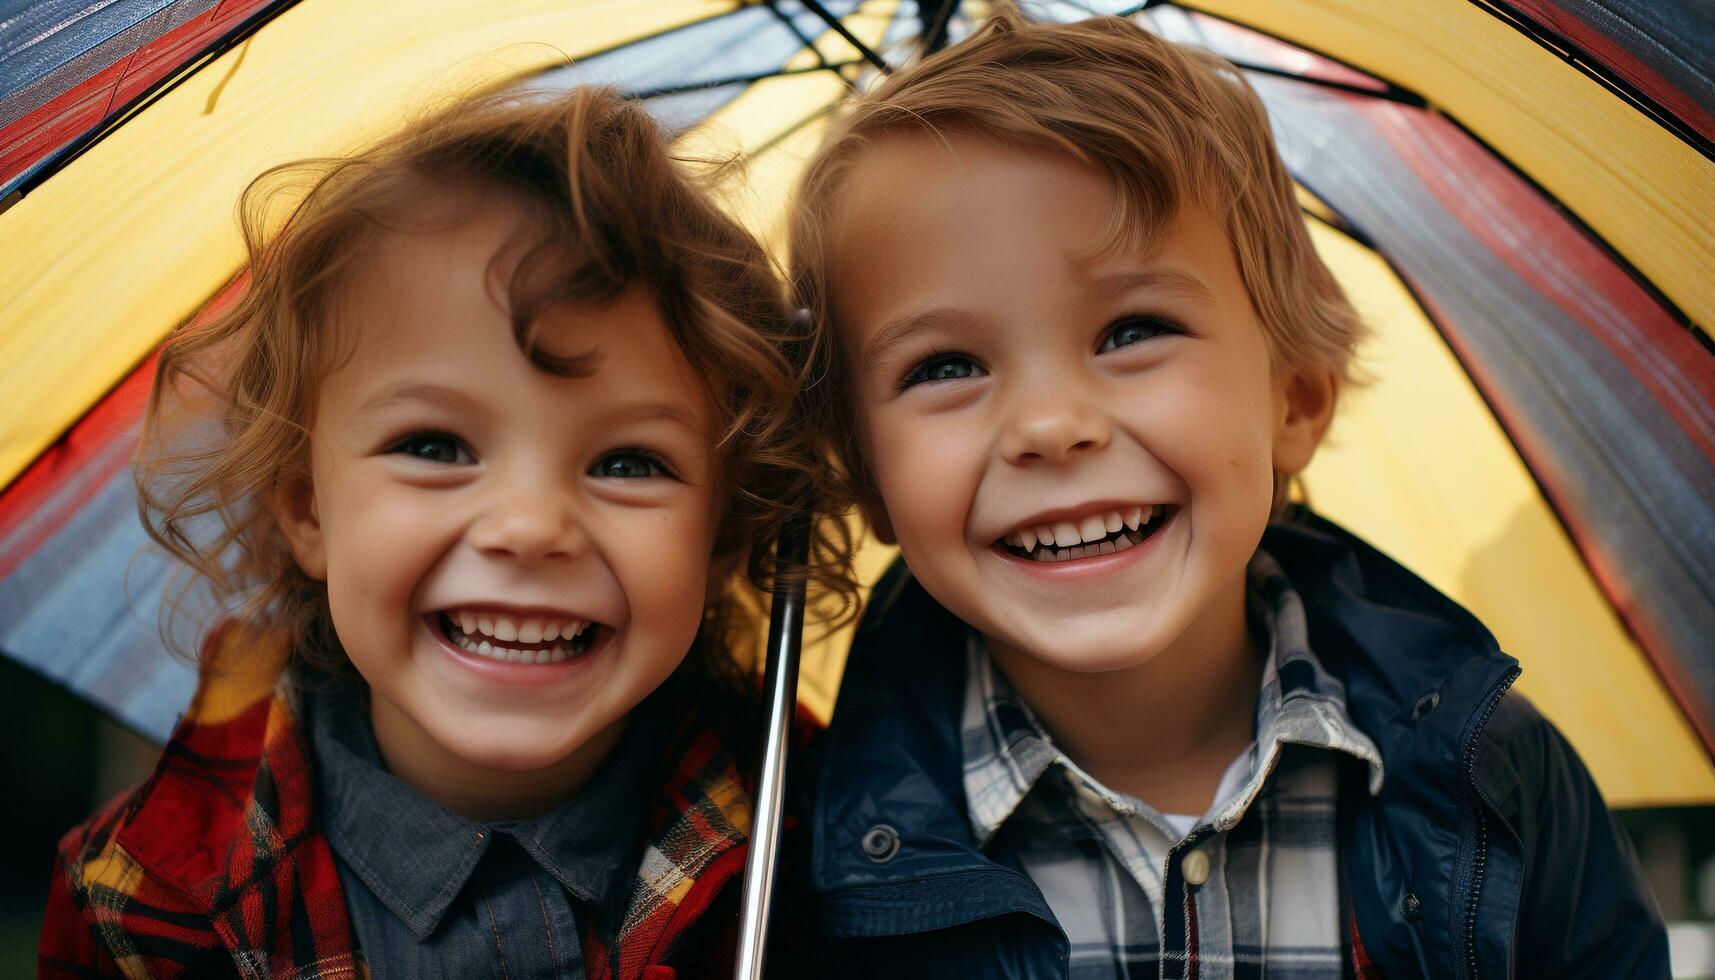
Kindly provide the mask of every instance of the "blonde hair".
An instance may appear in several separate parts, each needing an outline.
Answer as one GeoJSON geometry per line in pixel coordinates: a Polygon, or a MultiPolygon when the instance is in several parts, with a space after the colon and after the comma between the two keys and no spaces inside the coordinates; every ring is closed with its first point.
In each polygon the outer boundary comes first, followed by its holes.
{"type": "MultiPolygon", "coordinates": [[[[824,385],[815,403],[847,477],[845,501],[873,491],[856,443],[848,377],[832,318],[831,251],[841,187],[866,147],[884,135],[901,131],[973,133],[1011,143],[1060,152],[1103,169],[1114,182],[1118,207],[1096,253],[1152,250],[1187,203],[1201,207],[1223,224],[1263,329],[1275,372],[1329,371],[1342,383],[1350,382],[1352,356],[1365,330],[1333,276],[1315,253],[1296,201],[1292,181],[1274,146],[1265,109],[1257,95],[1230,64],[1211,54],[1167,42],[1122,17],[1099,17],[1072,24],[1036,24],[1003,10],[964,42],[897,73],[846,108],[802,175],[790,231],[790,277],[798,301],[809,308],[818,328],[816,351],[824,385]]],[[[1285,503],[1284,486],[1277,486],[1277,502],[1285,503]]]]}
{"type": "MultiPolygon", "coordinates": [[[[506,286],[515,340],[537,368],[558,374],[581,370],[534,348],[532,334],[539,313],[562,302],[602,302],[638,286],[653,296],[674,339],[706,382],[719,416],[726,507],[711,557],[741,570],[758,590],[774,584],[773,542],[801,506],[821,493],[825,472],[813,430],[794,415],[808,340],[802,319],[791,314],[771,260],[751,235],[709,201],[673,158],[658,126],[642,107],[606,89],[582,89],[551,98],[495,89],[473,94],[429,114],[358,154],[279,167],[253,182],[240,201],[240,222],[249,253],[248,277],[230,308],[172,334],[161,350],[135,474],[142,517],[150,535],[209,584],[228,615],[291,635],[295,658],[325,669],[345,664],[329,615],[326,588],[300,571],[266,504],[271,493],[308,473],[308,442],[320,381],[338,356],[338,296],[377,235],[411,226],[427,203],[471,189],[523,204],[522,255],[506,286]],[[168,404],[188,395],[195,392],[198,417],[220,419],[221,430],[210,446],[188,445],[168,404]]],[[[735,594],[731,580],[709,606],[692,665],[727,681],[743,674],[733,658],[755,602],[735,594]]],[[[849,600],[856,593],[850,570],[851,541],[842,524],[817,524],[810,575],[822,592],[849,600]]]]}

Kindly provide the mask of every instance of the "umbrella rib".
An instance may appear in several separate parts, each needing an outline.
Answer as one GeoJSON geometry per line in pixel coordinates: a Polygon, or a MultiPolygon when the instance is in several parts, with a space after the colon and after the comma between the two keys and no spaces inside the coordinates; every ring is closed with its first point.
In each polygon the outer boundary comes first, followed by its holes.
{"type": "Polygon", "coordinates": [[[211,62],[246,40],[278,16],[296,5],[299,0],[286,0],[260,9],[173,72],[137,94],[117,111],[110,114],[94,127],[53,152],[19,175],[10,185],[0,189],[4,197],[3,211],[76,159],[135,114],[173,90],[211,62]]]}
{"type": "MultiPolygon", "coordinates": [[[[171,92],[213,61],[253,35],[276,17],[295,6],[299,0],[285,0],[260,10],[151,87],[144,90],[91,129],[47,156],[19,175],[8,185],[0,185],[0,213],[5,211],[127,121],[132,116],[171,92]]],[[[583,54],[582,59],[592,58],[627,46],[703,25],[731,16],[745,8],[740,4],[728,10],[689,22],[675,25],[583,54]]]]}
{"type": "Polygon", "coordinates": [[[1243,71],[1275,77],[1351,94],[1384,100],[1420,109],[1429,108],[1428,100],[1416,93],[1379,79],[1384,88],[1380,90],[1355,84],[1312,76],[1250,62],[1226,59],[1235,67],[1243,71]]]}
{"type": "Polygon", "coordinates": [[[1566,37],[1560,35],[1526,16],[1488,0],[1471,0],[1475,5],[1525,36],[1544,49],[1624,100],[1710,160],[1715,162],[1715,142],[1681,120],[1664,106],[1566,37]]]}
{"type": "Polygon", "coordinates": [[[781,78],[830,71],[837,72],[847,67],[863,63],[861,59],[853,59],[848,61],[823,64],[794,69],[784,69],[740,75],[728,76],[697,82],[653,88],[628,93],[629,97],[640,100],[719,88],[739,84],[749,84],[774,78],[781,78]]]}
{"type": "MultiPolygon", "coordinates": [[[[1506,422],[1489,393],[1472,374],[1470,366],[1456,352],[1445,322],[1435,314],[1430,304],[1405,272],[1386,251],[1367,241],[1333,205],[1327,205],[1340,221],[1332,222],[1308,209],[1301,209],[1307,217],[1367,248],[1384,263],[1448,350],[1514,453],[1522,460],[1528,460],[1510,424],[1506,422]]],[[[1618,610],[1618,603],[1591,566],[1580,538],[1574,531],[1567,515],[1533,466],[1526,463],[1524,470],[1541,500],[1573,547],[1579,561],[1596,582],[1598,591],[1618,610]]],[[[1696,706],[1676,685],[1668,682],[1669,664],[1648,645],[1628,617],[1622,614],[1618,616],[1622,630],[1644,656],[1666,688],[1671,699],[1687,720],[1697,718],[1696,706]]],[[[1715,743],[1694,723],[1695,738],[1715,758],[1715,743]]]]}
{"type": "MultiPolygon", "coordinates": [[[[1685,329],[1711,354],[1715,354],[1715,336],[1691,320],[1688,314],[1675,303],[1623,254],[1533,176],[1463,123],[1459,118],[1426,100],[1421,109],[1436,113],[1498,161],[1570,221],[1642,288],[1671,317],[1685,329]]],[[[1392,88],[1398,88],[1386,79],[1300,41],[1290,39],[1233,18],[1210,12],[1187,0],[1172,0],[1172,5],[1286,43],[1367,75],[1392,88]]],[[[1291,79],[1312,84],[1326,84],[1302,76],[1288,75],[1291,79]]],[[[1386,98],[1376,91],[1359,90],[1373,97],[1386,98]]]]}
{"type": "Polygon", "coordinates": [[[924,44],[926,54],[932,54],[943,48],[947,42],[948,26],[955,11],[959,5],[958,0],[944,0],[936,11],[933,23],[926,25],[924,44]]]}
{"type": "Polygon", "coordinates": [[[801,0],[804,6],[819,17],[835,32],[858,50],[863,60],[885,74],[892,72],[891,66],[858,38],[818,0],[801,0]]]}
{"type": "Polygon", "coordinates": [[[766,6],[781,22],[802,44],[806,48],[814,53],[821,67],[828,67],[828,62],[812,38],[797,25],[796,21],[780,10],[776,0],[764,0],[766,6]]]}

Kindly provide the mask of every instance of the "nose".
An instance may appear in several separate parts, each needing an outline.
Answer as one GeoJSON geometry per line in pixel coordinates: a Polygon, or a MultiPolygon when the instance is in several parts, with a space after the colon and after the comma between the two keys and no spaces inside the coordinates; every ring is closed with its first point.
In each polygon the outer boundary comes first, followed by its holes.
{"type": "Polygon", "coordinates": [[[1017,466],[1036,463],[1063,464],[1105,448],[1112,438],[1112,425],[1107,416],[1093,407],[1085,392],[1070,384],[1032,384],[1008,408],[999,448],[1003,458],[1017,466]]]}
{"type": "Polygon", "coordinates": [[[539,479],[532,480],[520,478],[495,486],[493,494],[467,536],[474,547],[487,556],[528,562],[572,558],[588,547],[587,534],[577,514],[569,489],[551,485],[539,479]]]}

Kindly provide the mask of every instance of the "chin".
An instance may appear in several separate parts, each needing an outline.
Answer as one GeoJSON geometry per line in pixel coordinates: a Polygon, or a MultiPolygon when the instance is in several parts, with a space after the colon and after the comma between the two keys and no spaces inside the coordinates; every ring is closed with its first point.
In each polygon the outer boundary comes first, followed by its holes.
{"type": "Polygon", "coordinates": [[[1088,631],[1061,629],[1024,637],[1009,637],[999,634],[1005,642],[1039,662],[1056,669],[1073,673],[1094,674],[1122,671],[1142,666],[1156,659],[1169,644],[1169,639],[1142,623],[1114,624],[1109,613],[1110,620],[1101,629],[1088,631]]]}
{"type": "Polygon", "coordinates": [[[1032,653],[1033,658],[1058,669],[1073,673],[1094,674],[1122,671],[1141,666],[1153,660],[1160,651],[1153,648],[1142,650],[1137,649],[1134,641],[1127,645],[1129,649],[1107,644],[1084,650],[1059,647],[1050,657],[1032,653]]]}
{"type": "Polygon", "coordinates": [[[502,772],[529,772],[548,768],[564,760],[584,744],[594,733],[569,738],[564,734],[548,735],[538,732],[519,731],[512,726],[497,726],[473,739],[467,731],[461,739],[442,743],[446,748],[470,765],[502,772]]]}

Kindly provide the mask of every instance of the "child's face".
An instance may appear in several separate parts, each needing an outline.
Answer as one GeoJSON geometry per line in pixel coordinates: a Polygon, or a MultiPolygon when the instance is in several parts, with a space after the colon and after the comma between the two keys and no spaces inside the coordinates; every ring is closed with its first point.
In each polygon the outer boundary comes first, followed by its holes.
{"type": "Polygon", "coordinates": [[[881,535],[896,539],[911,570],[933,596],[999,646],[1070,671],[1104,671],[1142,664],[1166,649],[1233,630],[1212,621],[1242,617],[1243,572],[1269,518],[1274,472],[1295,472],[1307,463],[1326,417],[1316,399],[1332,404],[1332,382],[1276,379],[1265,340],[1221,225],[1199,210],[1186,208],[1154,254],[1090,258],[1113,216],[1116,197],[1104,172],[1061,155],[1003,146],[980,137],[952,135],[946,140],[892,135],[866,151],[847,180],[834,221],[833,312],[852,370],[861,444],[881,497],[872,510],[881,535]]]}
{"type": "Polygon", "coordinates": [[[442,233],[385,235],[341,313],[354,336],[350,353],[321,384],[312,433],[312,479],[275,508],[305,571],[326,582],[333,621],[344,650],[372,689],[372,718],[384,748],[506,771],[535,770],[562,762],[598,733],[607,733],[680,664],[698,627],[710,580],[710,553],[718,516],[718,458],[710,446],[715,413],[706,390],[670,336],[649,294],[634,290],[607,307],[560,307],[540,323],[539,347],[558,356],[589,354],[589,371],[564,378],[532,366],[515,342],[503,306],[508,263],[488,279],[488,265],[517,226],[516,215],[494,208],[442,233]]]}

